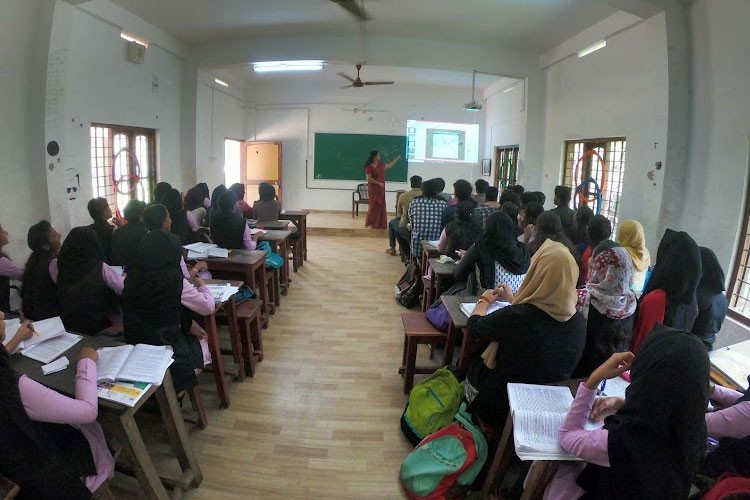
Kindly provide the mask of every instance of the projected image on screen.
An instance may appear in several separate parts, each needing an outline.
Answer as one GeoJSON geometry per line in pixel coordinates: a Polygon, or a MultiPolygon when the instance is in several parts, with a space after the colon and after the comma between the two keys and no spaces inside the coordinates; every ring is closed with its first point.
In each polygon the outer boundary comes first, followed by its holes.
{"type": "Polygon", "coordinates": [[[407,120],[407,156],[410,161],[450,162],[473,163],[478,163],[479,126],[475,124],[469,124],[434,122],[414,120],[407,120]]]}

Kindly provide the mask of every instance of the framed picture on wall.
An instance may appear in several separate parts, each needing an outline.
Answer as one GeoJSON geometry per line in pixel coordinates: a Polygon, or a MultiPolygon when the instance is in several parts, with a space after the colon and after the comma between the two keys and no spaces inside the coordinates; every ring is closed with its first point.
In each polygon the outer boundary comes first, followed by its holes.
{"type": "Polygon", "coordinates": [[[482,176],[490,176],[491,172],[491,159],[483,159],[482,162],[482,176]]]}

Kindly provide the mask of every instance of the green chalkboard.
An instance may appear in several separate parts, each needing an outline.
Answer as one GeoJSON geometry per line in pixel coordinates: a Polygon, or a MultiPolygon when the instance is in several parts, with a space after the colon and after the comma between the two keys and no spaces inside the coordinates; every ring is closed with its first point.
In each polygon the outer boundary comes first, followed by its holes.
{"type": "Polygon", "coordinates": [[[406,149],[406,136],[325,133],[315,133],[314,179],[343,180],[357,180],[364,181],[366,177],[364,171],[369,151],[375,149],[379,151],[383,162],[388,163],[401,153],[402,157],[386,174],[386,180],[393,182],[406,182],[408,173],[408,163],[405,157],[406,149]]]}

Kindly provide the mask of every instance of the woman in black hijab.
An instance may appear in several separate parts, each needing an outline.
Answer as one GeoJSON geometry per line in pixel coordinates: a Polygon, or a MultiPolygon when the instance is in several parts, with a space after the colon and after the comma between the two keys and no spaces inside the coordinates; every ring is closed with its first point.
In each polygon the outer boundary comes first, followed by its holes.
{"type": "Polygon", "coordinates": [[[89,335],[94,335],[111,326],[110,316],[116,314],[118,306],[117,295],[122,294],[123,282],[122,276],[103,261],[103,257],[95,232],[85,227],[78,227],[71,230],[61,248],[58,259],[57,297],[63,323],[68,331],[89,335]]]}
{"type": "Polygon", "coordinates": [[[211,240],[222,248],[231,249],[242,249],[255,250],[255,244],[246,222],[244,218],[238,213],[237,204],[237,197],[233,191],[228,190],[219,197],[218,204],[218,211],[213,214],[211,221],[211,240]]]}
{"type": "Polygon", "coordinates": [[[696,291],[696,297],[698,308],[698,314],[692,329],[692,333],[700,338],[708,350],[712,350],[716,335],[720,330],[728,310],[728,301],[725,293],[725,275],[714,252],[706,247],[699,247],[702,265],[702,276],[696,291]]]}
{"type": "Polygon", "coordinates": [[[516,227],[505,212],[501,211],[492,214],[488,217],[484,235],[473,245],[469,249],[454,268],[454,278],[458,281],[465,281],[474,270],[476,265],[479,269],[479,279],[482,289],[493,289],[502,283],[510,284],[515,294],[522,282],[529,267],[531,256],[527,247],[516,239],[516,227]]]}
{"type": "Polygon", "coordinates": [[[690,332],[693,327],[698,311],[696,291],[702,275],[702,267],[700,251],[695,241],[687,233],[667,229],[659,245],[656,263],[640,299],[636,317],[631,351],[635,352],[655,323],[690,332]]]}
{"type": "MultiPolygon", "coordinates": [[[[35,381],[21,376],[12,368],[10,355],[4,346],[0,345],[0,447],[0,473],[20,486],[19,499],[51,500],[56,499],[90,499],[94,491],[101,488],[103,497],[111,498],[106,481],[114,471],[114,461],[108,452],[102,429],[97,422],[96,379],[96,351],[90,348],[82,348],[78,362],[76,381],[78,389],[76,399],[69,398],[43,387],[35,381]]],[[[16,337],[30,338],[33,334],[27,322],[16,331],[16,337]]],[[[0,312],[0,343],[6,339],[4,316],[0,312]]]]}
{"type": "Polygon", "coordinates": [[[171,183],[164,182],[160,182],[155,185],[153,192],[153,198],[151,202],[155,204],[157,203],[161,203],[161,200],[166,193],[172,189],[171,183]]]}
{"type": "Polygon", "coordinates": [[[131,344],[170,345],[173,349],[175,362],[169,367],[178,393],[192,387],[198,382],[194,370],[204,368],[204,357],[199,340],[191,334],[191,319],[189,310],[185,306],[193,308],[201,315],[213,313],[213,296],[200,277],[195,278],[196,288],[185,280],[180,267],[181,251],[179,242],[175,236],[165,230],[157,229],[149,232],[140,245],[135,265],[127,273],[123,295],[123,319],[125,340],[131,344]]]}
{"type": "Polygon", "coordinates": [[[545,498],[626,499],[687,499],[693,476],[699,469],[705,454],[707,434],[705,414],[709,393],[708,383],[710,367],[707,353],[699,341],[685,332],[657,325],[635,357],[630,353],[617,353],[593,372],[586,382],[580,385],[574,402],[559,433],[561,447],[569,453],[585,459],[588,463],[577,479],[577,485],[572,483],[574,465],[563,465],[548,487],[545,498]],[[597,388],[602,380],[615,377],[630,368],[631,383],[626,392],[626,399],[614,405],[609,398],[600,399],[595,406],[597,388]],[[585,431],[585,424],[590,412],[595,417],[600,416],[603,406],[613,409],[618,407],[616,413],[606,418],[604,429],[585,431]]]}
{"type": "Polygon", "coordinates": [[[188,221],[187,214],[183,206],[182,198],[179,191],[175,189],[170,189],[162,198],[160,203],[168,209],[172,223],[171,232],[179,238],[182,245],[190,244],[193,240],[193,232],[188,221]]]}

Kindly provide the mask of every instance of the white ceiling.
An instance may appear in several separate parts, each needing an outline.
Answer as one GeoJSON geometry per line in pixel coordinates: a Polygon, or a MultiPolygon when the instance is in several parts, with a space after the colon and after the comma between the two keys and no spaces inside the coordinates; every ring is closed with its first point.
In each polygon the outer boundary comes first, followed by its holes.
{"type": "MultiPolygon", "coordinates": [[[[618,11],[602,0],[364,0],[365,8],[373,19],[367,23],[367,32],[372,35],[393,36],[457,41],[479,45],[496,45],[508,49],[541,53],[618,11]]],[[[111,0],[188,44],[241,37],[339,34],[358,34],[361,26],[344,10],[329,0],[111,0]]]]}
{"type": "MultiPolygon", "coordinates": [[[[336,73],[342,72],[352,77],[356,77],[356,67],[352,64],[348,64],[331,62],[326,64],[323,70],[307,72],[255,73],[249,65],[236,66],[229,68],[218,68],[211,70],[213,74],[236,84],[242,84],[250,86],[261,84],[305,84],[330,86],[332,90],[350,84],[336,73]]],[[[395,81],[394,86],[423,84],[433,86],[471,89],[472,73],[438,70],[430,69],[366,65],[362,69],[360,75],[363,81],[395,81]]],[[[489,75],[477,73],[476,78],[477,96],[481,97],[481,91],[504,77],[496,75],[489,75]]],[[[360,89],[351,88],[346,90],[356,94],[360,89]]],[[[518,79],[508,79],[509,86],[518,79]]]]}

